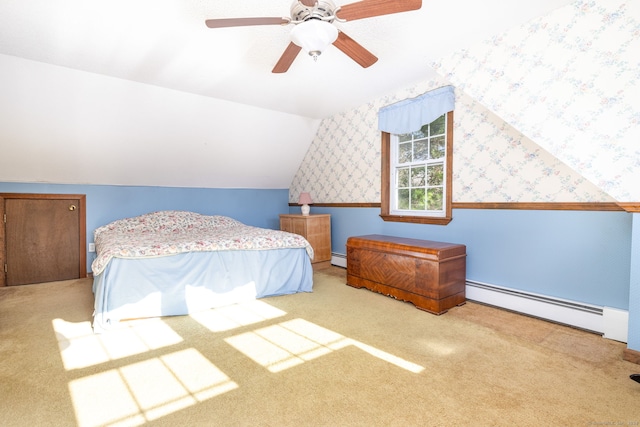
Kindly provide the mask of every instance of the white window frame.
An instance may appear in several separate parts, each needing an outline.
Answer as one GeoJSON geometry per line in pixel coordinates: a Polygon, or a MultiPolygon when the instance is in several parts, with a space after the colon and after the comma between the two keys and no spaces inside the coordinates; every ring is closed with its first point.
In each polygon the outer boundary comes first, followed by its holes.
{"type": "MultiPolygon", "coordinates": [[[[390,195],[390,215],[397,215],[423,216],[432,217],[445,217],[447,213],[446,208],[447,201],[446,198],[448,184],[446,179],[447,175],[447,152],[446,148],[447,126],[447,114],[444,114],[445,123],[444,128],[444,132],[436,135],[427,135],[426,139],[430,143],[432,138],[440,137],[444,136],[445,142],[444,156],[437,159],[428,159],[398,164],[400,140],[399,135],[395,134],[390,135],[391,140],[390,149],[390,184],[391,188],[390,195]],[[399,187],[398,178],[400,169],[424,166],[426,171],[428,167],[434,165],[442,165],[443,173],[442,186],[436,186],[442,188],[442,208],[437,210],[432,210],[398,209],[398,197],[399,187]]],[[[425,198],[429,188],[427,180],[427,176],[425,176],[425,198]]],[[[403,144],[409,141],[402,141],[403,144]]]]}
{"type": "Polygon", "coordinates": [[[398,136],[382,131],[382,148],[381,152],[382,166],[381,209],[381,218],[386,221],[405,222],[430,224],[447,225],[452,219],[452,192],[451,188],[452,182],[453,148],[453,110],[445,114],[445,139],[446,143],[444,160],[443,205],[442,211],[431,211],[399,210],[395,208],[397,189],[396,183],[395,162],[398,144],[398,136]]]}

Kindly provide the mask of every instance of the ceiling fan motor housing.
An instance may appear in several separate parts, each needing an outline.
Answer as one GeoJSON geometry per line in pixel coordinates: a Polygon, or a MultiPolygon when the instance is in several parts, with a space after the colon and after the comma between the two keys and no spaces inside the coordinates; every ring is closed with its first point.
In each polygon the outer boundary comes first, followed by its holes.
{"type": "Polygon", "coordinates": [[[333,1],[329,0],[317,0],[314,6],[307,6],[299,1],[294,1],[291,7],[291,17],[293,22],[302,22],[311,19],[316,19],[331,22],[335,19],[335,13],[337,8],[333,1]]]}

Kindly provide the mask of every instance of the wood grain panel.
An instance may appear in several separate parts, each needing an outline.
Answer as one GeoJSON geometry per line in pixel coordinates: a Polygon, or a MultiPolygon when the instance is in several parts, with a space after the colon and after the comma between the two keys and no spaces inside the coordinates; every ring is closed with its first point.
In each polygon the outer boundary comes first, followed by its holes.
{"type": "Polygon", "coordinates": [[[4,220],[1,239],[4,243],[0,247],[0,259],[7,272],[2,271],[0,285],[17,285],[73,279],[86,276],[86,196],[73,194],[44,194],[0,193],[4,220]]]}
{"type": "Polygon", "coordinates": [[[321,268],[330,266],[331,256],[331,226],[329,214],[317,214],[304,216],[299,214],[280,214],[280,229],[289,232],[303,236],[310,244],[314,251],[314,256],[312,263],[314,268],[321,268]]]}
{"type": "MultiPolygon", "coordinates": [[[[485,209],[508,210],[558,210],[581,211],[617,211],[640,212],[640,203],[617,203],[597,202],[589,203],[579,202],[575,203],[571,202],[503,202],[452,202],[453,209],[485,209]]],[[[320,207],[343,208],[366,208],[381,207],[382,203],[324,203],[314,202],[314,206],[320,207]]],[[[290,207],[299,206],[297,203],[289,203],[290,207]]]]}

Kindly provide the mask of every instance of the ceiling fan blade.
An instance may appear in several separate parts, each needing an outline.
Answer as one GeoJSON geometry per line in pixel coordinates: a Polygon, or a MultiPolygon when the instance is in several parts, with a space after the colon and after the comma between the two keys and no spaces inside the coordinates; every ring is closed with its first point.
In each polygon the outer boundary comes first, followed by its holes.
{"type": "Polygon", "coordinates": [[[308,7],[314,7],[317,0],[299,0],[299,2],[308,7]]]}
{"type": "Polygon", "coordinates": [[[367,68],[377,62],[378,58],[350,37],[343,32],[339,32],[338,38],[334,41],[334,45],[352,59],[364,68],[367,68]]]}
{"type": "Polygon", "coordinates": [[[361,0],[361,1],[343,5],[336,14],[338,18],[349,21],[409,11],[421,9],[422,4],[422,0],[361,0]]]}
{"type": "Polygon", "coordinates": [[[210,28],[220,28],[231,27],[246,26],[269,25],[286,25],[290,23],[290,18],[278,17],[258,17],[256,18],[235,18],[213,19],[209,19],[205,21],[206,26],[210,28]]]}
{"type": "Polygon", "coordinates": [[[274,67],[271,73],[284,73],[288,70],[302,48],[291,41],[278,61],[274,67]]]}

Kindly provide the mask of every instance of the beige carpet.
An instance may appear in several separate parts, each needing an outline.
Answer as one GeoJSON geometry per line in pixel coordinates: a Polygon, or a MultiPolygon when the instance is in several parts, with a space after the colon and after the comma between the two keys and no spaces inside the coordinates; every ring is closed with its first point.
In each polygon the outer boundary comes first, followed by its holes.
{"type": "Polygon", "coordinates": [[[344,285],[344,269],[332,268],[315,273],[314,293],[268,298],[254,303],[203,312],[198,315],[125,322],[121,329],[100,335],[91,334],[92,293],[89,279],[0,289],[0,426],[92,426],[115,425],[190,426],[427,426],[639,425],[640,421],[640,384],[629,379],[629,375],[640,371],[640,366],[621,360],[625,345],[589,333],[473,303],[453,309],[439,317],[417,310],[410,304],[344,285]]]}

